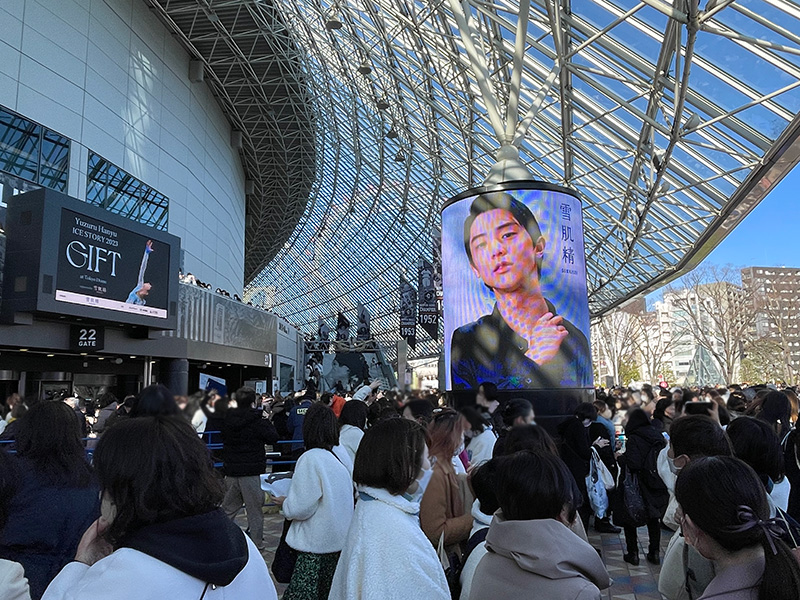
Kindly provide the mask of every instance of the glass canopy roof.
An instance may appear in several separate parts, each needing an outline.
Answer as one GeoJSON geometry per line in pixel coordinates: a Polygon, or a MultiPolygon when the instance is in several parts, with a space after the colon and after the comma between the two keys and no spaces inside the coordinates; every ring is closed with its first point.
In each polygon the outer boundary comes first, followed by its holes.
{"type": "MultiPolygon", "coordinates": [[[[248,199],[246,294],[312,333],[320,316],[333,327],[338,310],[353,316],[360,301],[371,311],[373,332],[390,349],[398,338],[399,276],[415,281],[418,258],[431,259],[442,201],[466,188],[480,185],[489,173],[500,145],[514,145],[533,178],[574,188],[583,199],[590,308],[597,315],[675,276],[705,256],[797,162],[800,151],[800,3],[784,0],[676,0],[671,4],[663,0],[434,0],[430,3],[407,0],[146,0],[204,67],[233,123],[244,130],[246,171],[255,184],[248,199]],[[230,63],[280,66],[228,80],[230,63]],[[243,108],[272,116],[267,132],[240,118],[243,108]],[[229,91],[243,80],[251,93],[247,102],[229,91]],[[270,97],[258,92],[271,85],[270,97]]],[[[416,356],[434,356],[440,348],[419,328],[416,356]]]]}

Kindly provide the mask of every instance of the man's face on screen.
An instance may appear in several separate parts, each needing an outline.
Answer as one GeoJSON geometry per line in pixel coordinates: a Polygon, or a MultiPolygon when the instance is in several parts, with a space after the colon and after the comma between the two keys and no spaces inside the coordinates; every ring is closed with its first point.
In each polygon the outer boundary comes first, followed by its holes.
{"type": "Polygon", "coordinates": [[[487,286],[496,290],[509,292],[531,283],[538,282],[537,257],[543,252],[544,238],[534,241],[523,226],[518,222],[510,212],[504,209],[493,209],[477,216],[470,229],[470,247],[472,255],[473,270],[487,286]]]}

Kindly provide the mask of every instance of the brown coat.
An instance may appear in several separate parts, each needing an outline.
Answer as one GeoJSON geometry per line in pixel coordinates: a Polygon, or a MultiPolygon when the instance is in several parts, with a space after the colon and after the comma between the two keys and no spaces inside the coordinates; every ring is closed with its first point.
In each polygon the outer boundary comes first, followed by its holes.
{"type": "Polygon", "coordinates": [[[443,530],[446,546],[452,546],[467,540],[472,526],[472,515],[465,509],[457,476],[450,460],[437,458],[431,479],[420,503],[420,523],[422,530],[436,548],[443,530]]]}

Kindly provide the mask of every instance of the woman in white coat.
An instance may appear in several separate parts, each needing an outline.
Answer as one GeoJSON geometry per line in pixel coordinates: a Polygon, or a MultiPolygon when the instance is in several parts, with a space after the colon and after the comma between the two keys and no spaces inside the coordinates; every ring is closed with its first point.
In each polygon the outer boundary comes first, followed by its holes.
{"type": "Polygon", "coordinates": [[[197,600],[277,600],[277,595],[263,559],[253,542],[219,508],[225,492],[222,482],[214,472],[208,451],[190,424],[181,416],[126,418],[104,433],[94,455],[94,462],[102,493],[101,516],[85,533],[79,544],[75,560],[64,567],[45,591],[43,600],[197,600]]]}
{"type": "Polygon", "coordinates": [[[278,504],[282,504],[284,516],[292,522],[286,537],[287,544],[298,552],[297,561],[283,600],[326,600],[354,510],[354,498],[352,478],[349,469],[335,453],[335,447],[339,445],[339,431],[335,413],[328,407],[320,403],[309,406],[303,424],[303,437],[306,450],[297,461],[288,496],[275,499],[278,504]]]}
{"type": "Polygon", "coordinates": [[[333,600],[403,600],[410,597],[431,600],[448,600],[450,595],[442,567],[434,549],[419,526],[419,501],[432,474],[427,452],[425,430],[416,422],[404,419],[388,419],[377,424],[366,431],[356,456],[354,476],[359,496],[355,512],[334,577],[329,598],[333,600]]]}
{"type": "Polygon", "coordinates": [[[340,432],[340,444],[348,453],[352,462],[354,462],[357,450],[361,440],[363,438],[369,410],[365,402],[351,401],[345,403],[339,416],[340,432]]]}

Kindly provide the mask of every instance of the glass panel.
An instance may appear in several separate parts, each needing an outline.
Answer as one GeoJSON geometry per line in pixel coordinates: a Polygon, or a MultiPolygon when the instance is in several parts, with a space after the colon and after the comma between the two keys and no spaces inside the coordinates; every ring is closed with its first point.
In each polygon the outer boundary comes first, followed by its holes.
{"type": "Polygon", "coordinates": [[[0,109],[0,170],[22,177],[31,181],[36,181],[37,177],[40,147],[41,126],[8,111],[0,109]]]}
{"type": "Polygon", "coordinates": [[[39,184],[66,193],[69,168],[69,157],[70,141],[65,137],[45,129],[42,147],[40,173],[39,184]]]}

